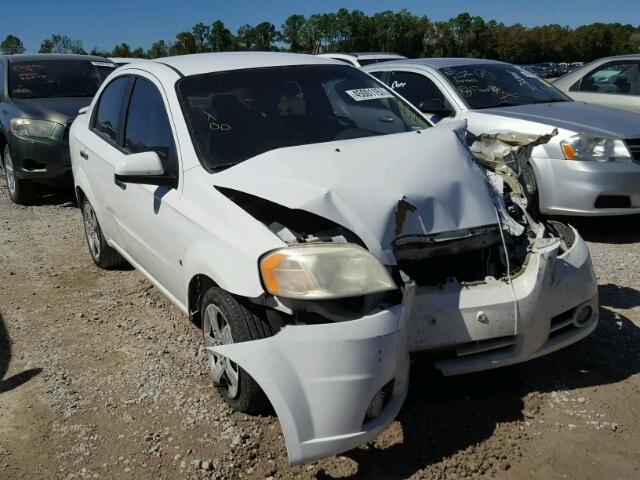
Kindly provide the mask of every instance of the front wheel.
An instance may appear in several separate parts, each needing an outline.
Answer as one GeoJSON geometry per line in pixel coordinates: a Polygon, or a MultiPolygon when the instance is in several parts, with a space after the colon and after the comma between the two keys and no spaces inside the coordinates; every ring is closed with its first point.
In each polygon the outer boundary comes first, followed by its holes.
{"type": "Polygon", "coordinates": [[[103,234],[94,210],[90,202],[85,198],[82,204],[82,213],[86,240],[94,263],[99,267],[105,269],[109,269],[124,263],[124,260],[119,253],[109,246],[103,234]]]}
{"type": "Polygon", "coordinates": [[[5,145],[4,154],[4,167],[6,180],[10,199],[17,204],[29,204],[35,199],[36,193],[36,186],[31,182],[16,178],[12,159],[9,147],[9,145],[5,145]]]}
{"type": "MultiPolygon", "coordinates": [[[[212,287],[203,294],[200,308],[205,348],[209,347],[232,343],[249,341],[269,337],[272,333],[269,324],[242,304],[226,291],[216,287],[212,287]]],[[[226,402],[236,410],[251,414],[264,413],[269,407],[268,399],[257,383],[241,368],[236,364],[223,356],[207,351],[210,373],[213,382],[226,402]]]]}

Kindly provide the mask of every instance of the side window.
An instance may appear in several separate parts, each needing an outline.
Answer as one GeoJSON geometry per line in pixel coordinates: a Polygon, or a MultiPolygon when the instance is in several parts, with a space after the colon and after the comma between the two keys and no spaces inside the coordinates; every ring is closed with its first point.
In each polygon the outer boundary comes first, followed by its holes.
{"type": "Polygon", "coordinates": [[[178,168],[176,151],[171,128],[163,100],[157,88],[148,80],[141,78],[137,78],[130,99],[126,122],[124,149],[131,153],[138,153],[148,151],[155,151],[159,156],[163,164],[166,173],[177,174],[178,168]]]}
{"type": "Polygon", "coordinates": [[[389,73],[384,71],[381,71],[377,72],[367,72],[379,80],[386,83],[385,81],[387,77],[387,75],[385,74],[389,73]]]}
{"type": "Polygon", "coordinates": [[[105,137],[113,142],[117,142],[120,129],[120,121],[124,97],[127,95],[130,78],[128,75],[123,77],[119,77],[111,82],[103,91],[99,100],[94,118],[93,130],[102,136],[105,137]]]}
{"type": "Polygon", "coordinates": [[[640,84],[639,67],[640,65],[638,61],[619,61],[608,63],[591,72],[583,78],[579,84],[572,86],[571,90],[598,93],[640,95],[640,84]]]}
{"type": "Polygon", "coordinates": [[[393,71],[387,83],[391,88],[404,97],[415,106],[419,107],[422,102],[440,100],[445,107],[449,105],[439,88],[428,78],[420,74],[410,72],[398,71],[393,71]]]}

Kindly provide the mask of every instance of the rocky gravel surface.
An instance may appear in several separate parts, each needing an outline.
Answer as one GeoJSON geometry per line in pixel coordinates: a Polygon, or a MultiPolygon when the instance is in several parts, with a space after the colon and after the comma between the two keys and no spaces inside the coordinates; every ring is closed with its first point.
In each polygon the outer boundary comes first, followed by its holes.
{"type": "Polygon", "coordinates": [[[595,334],[580,343],[548,357],[514,367],[456,378],[441,378],[424,359],[413,364],[409,397],[398,419],[374,442],[339,456],[290,468],[277,418],[252,417],[229,410],[209,382],[200,332],[135,270],[101,271],[93,265],[84,243],[80,213],[69,194],[59,193],[43,198],[38,205],[23,207],[10,204],[3,185],[0,191],[0,479],[196,479],[367,478],[396,479],[630,479],[640,476],[640,218],[573,220],[588,241],[600,283],[601,322],[595,334]]]}

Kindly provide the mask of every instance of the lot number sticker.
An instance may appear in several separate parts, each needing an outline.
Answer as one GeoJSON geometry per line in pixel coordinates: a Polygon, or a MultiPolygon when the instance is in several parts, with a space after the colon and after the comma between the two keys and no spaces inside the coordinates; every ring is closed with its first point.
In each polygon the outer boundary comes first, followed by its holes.
{"type": "Polygon", "coordinates": [[[362,101],[380,99],[389,98],[393,98],[393,95],[384,88],[364,88],[362,89],[347,90],[346,93],[352,98],[356,101],[362,101]]]}

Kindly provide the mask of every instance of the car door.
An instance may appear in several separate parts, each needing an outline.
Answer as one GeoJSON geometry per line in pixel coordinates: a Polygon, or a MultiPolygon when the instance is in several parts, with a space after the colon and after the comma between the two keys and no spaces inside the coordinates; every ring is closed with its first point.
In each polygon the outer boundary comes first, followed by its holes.
{"type": "Polygon", "coordinates": [[[640,108],[640,60],[618,60],[616,61],[608,62],[588,72],[569,88],[569,95],[576,100],[599,104],[639,112],[640,108]]]}
{"type": "Polygon", "coordinates": [[[79,149],[77,153],[82,170],[86,174],[91,190],[86,193],[93,206],[105,236],[110,241],[121,247],[122,240],[117,223],[115,219],[114,202],[117,188],[113,181],[115,164],[122,158],[124,154],[119,144],[122,131],[124,106],[131,86],[132,78],[127,75],[117,77],[110,82],[102,91],[89,121],[89,131],[71,147],[79,149]]]}
{"type": "MultiPolygon", "coordinates": [[[[139,267],[167,293],[175,299],[185,298],[180,256],[185,242],[180,236],[180,223],[183,218],[178,212],[181,195],[180,188],[132,183],[118,183],[115,198],[117,219],[122,235],[125,250],[139,267]]],[[[122,147],[125,155],[154,151],[161,159],[165,173],[175,175],[181,183],[178,153],[171,119],[160,84],[154,79],[135,76],[125,116],[122,147]]]]}

